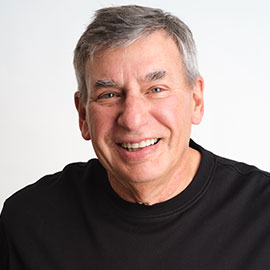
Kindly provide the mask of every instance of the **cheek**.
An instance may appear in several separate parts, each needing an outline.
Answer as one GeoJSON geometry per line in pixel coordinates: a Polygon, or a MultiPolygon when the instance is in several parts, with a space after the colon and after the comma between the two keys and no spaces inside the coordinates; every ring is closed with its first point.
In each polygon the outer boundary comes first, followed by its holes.
{"type": "Polygon", "coordinates": [[[112,131],[113,124],[115,121],[115,115],[114,111],[110,108],[99,106],[96,104],[92,104],[89,106],[88,115],[88,123],[92,140],[96,141],[103,140],[106,135],[112,131]]]}
{"type": "Polygon", "coordinates": [[[188,128],[191,124],[192,110],[192,101],[188,94],[187,96],[174,95],[167,98],[157,103],[153,106],[153,112],[160,123],[161,121],[164,126],[165,126],[170,129],[178,129],[182,127],[188,128]]]}

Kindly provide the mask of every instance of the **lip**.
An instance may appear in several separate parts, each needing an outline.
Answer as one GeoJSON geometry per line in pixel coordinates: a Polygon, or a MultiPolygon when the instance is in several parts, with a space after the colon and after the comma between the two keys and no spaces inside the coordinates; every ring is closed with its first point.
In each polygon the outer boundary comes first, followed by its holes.
{"type": "Polygon", "coordinates": [[[146,137],[148,138],[136,139],[129,139],[125,140],[125,139],[121,141],[117,142],[117,144],[128,143],[132,143],[130,144],[135,143],[140,143],[138,142],[154,139],[161,139],[158,137],[146,137]]]}
{"type": "MultiPolygon", "coordinates": [[[[150,158],[157,152],[159,147],[160,147],[161,141],[161,139],[159,139],[157,143],[153,145],[148,146],[143,148],[138,149],[137,151],[131,152],[128,151],[123,148],[118,144],[116,144],[117,151],[125,162],[131,161],[132,162],[136,162],[144,161],[149,158],[150,158]]],[[[148,140],[146,139],[134,140],[128,142],[132,143],[137,143],[143,140],[148,140]]]]}

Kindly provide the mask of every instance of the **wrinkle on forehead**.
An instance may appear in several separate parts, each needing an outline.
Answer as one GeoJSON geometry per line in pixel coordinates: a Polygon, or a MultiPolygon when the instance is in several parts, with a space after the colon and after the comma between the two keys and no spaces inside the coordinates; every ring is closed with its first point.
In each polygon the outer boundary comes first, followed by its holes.
{"type": "Polygon", "coordinates": [[[86,83],[90,89],[99,89],[103,87],[122,88],[127,86],[127,82],[132,83],[148,83],[164,79],[166,77],[174,77],[175,73],[182,70],[182,62],[180,57],[180,62],[177,56],[181,56],[174,40],[162,31],[158,31],[148,36],[138,40],[129,46],[116,48],[112,50],[107,50],[104,48],[96,52],[93,59],[88,59],[86,65],[86,73],[85,75],[86,83]],[[175,51],[175,57],[171,57],[172,51],[175,51]],[[157,42],[158,46],[151,46],[157,42]],[[149,46],[152,49],[149,51],[149,46]]]}

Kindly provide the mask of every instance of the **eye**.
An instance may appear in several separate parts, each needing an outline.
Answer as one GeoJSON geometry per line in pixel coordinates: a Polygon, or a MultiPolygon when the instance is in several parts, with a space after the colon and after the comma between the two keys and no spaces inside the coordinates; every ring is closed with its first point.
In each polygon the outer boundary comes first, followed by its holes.
{"type": "Polygon", "coordinates": [[[96,99],[96,100],[100,100],[113,99],[119,97],[119,94],[112,92],[106,92],[108,93],[103,93],[99,95],[96,99]]]}
{"type": "Polygon", "coordinates": [[[107,93],[103,95],[99,98],[102,98],[107,99],[112,98],[116,96],[114,93],[107,93]]]}
{"type": "Polygon", "coordinates": [[[163,89],[158,87],[155,88],[150,91],[153,93],[159,93],[163,91],[163,89]]]}
{"type": "Polygon", "coordinates": [[[120,101],[122,94],[115,91],[110,92],[109,90],[108,92],[104,92],[99,94],[94,100],[95,101],[101,104],[108,105],[116,103],[120,101]]]}
{"type": "Polygon", "coordinates": [[[164,98],[168,96],[171,92],[169,88],[170,87],[162,86],[153,86],[149,88],[148,89],[146,92],[146,96],[147,94],[149,98],[156,99],[164,98]]]}

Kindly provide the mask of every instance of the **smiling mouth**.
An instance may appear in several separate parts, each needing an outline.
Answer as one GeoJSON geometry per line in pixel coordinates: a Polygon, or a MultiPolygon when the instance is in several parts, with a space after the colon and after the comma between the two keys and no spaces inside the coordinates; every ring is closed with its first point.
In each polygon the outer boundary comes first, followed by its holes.
{"type": "Polygon", "coordinates": [[[136,143],[119,143],[118,145],[122,148],[130,152],[132,152],[140,150],[146,147],[148,147],[154,145],[158,143],[160,139],[148,139],[150,140],[146,140],[136,143]]]}

